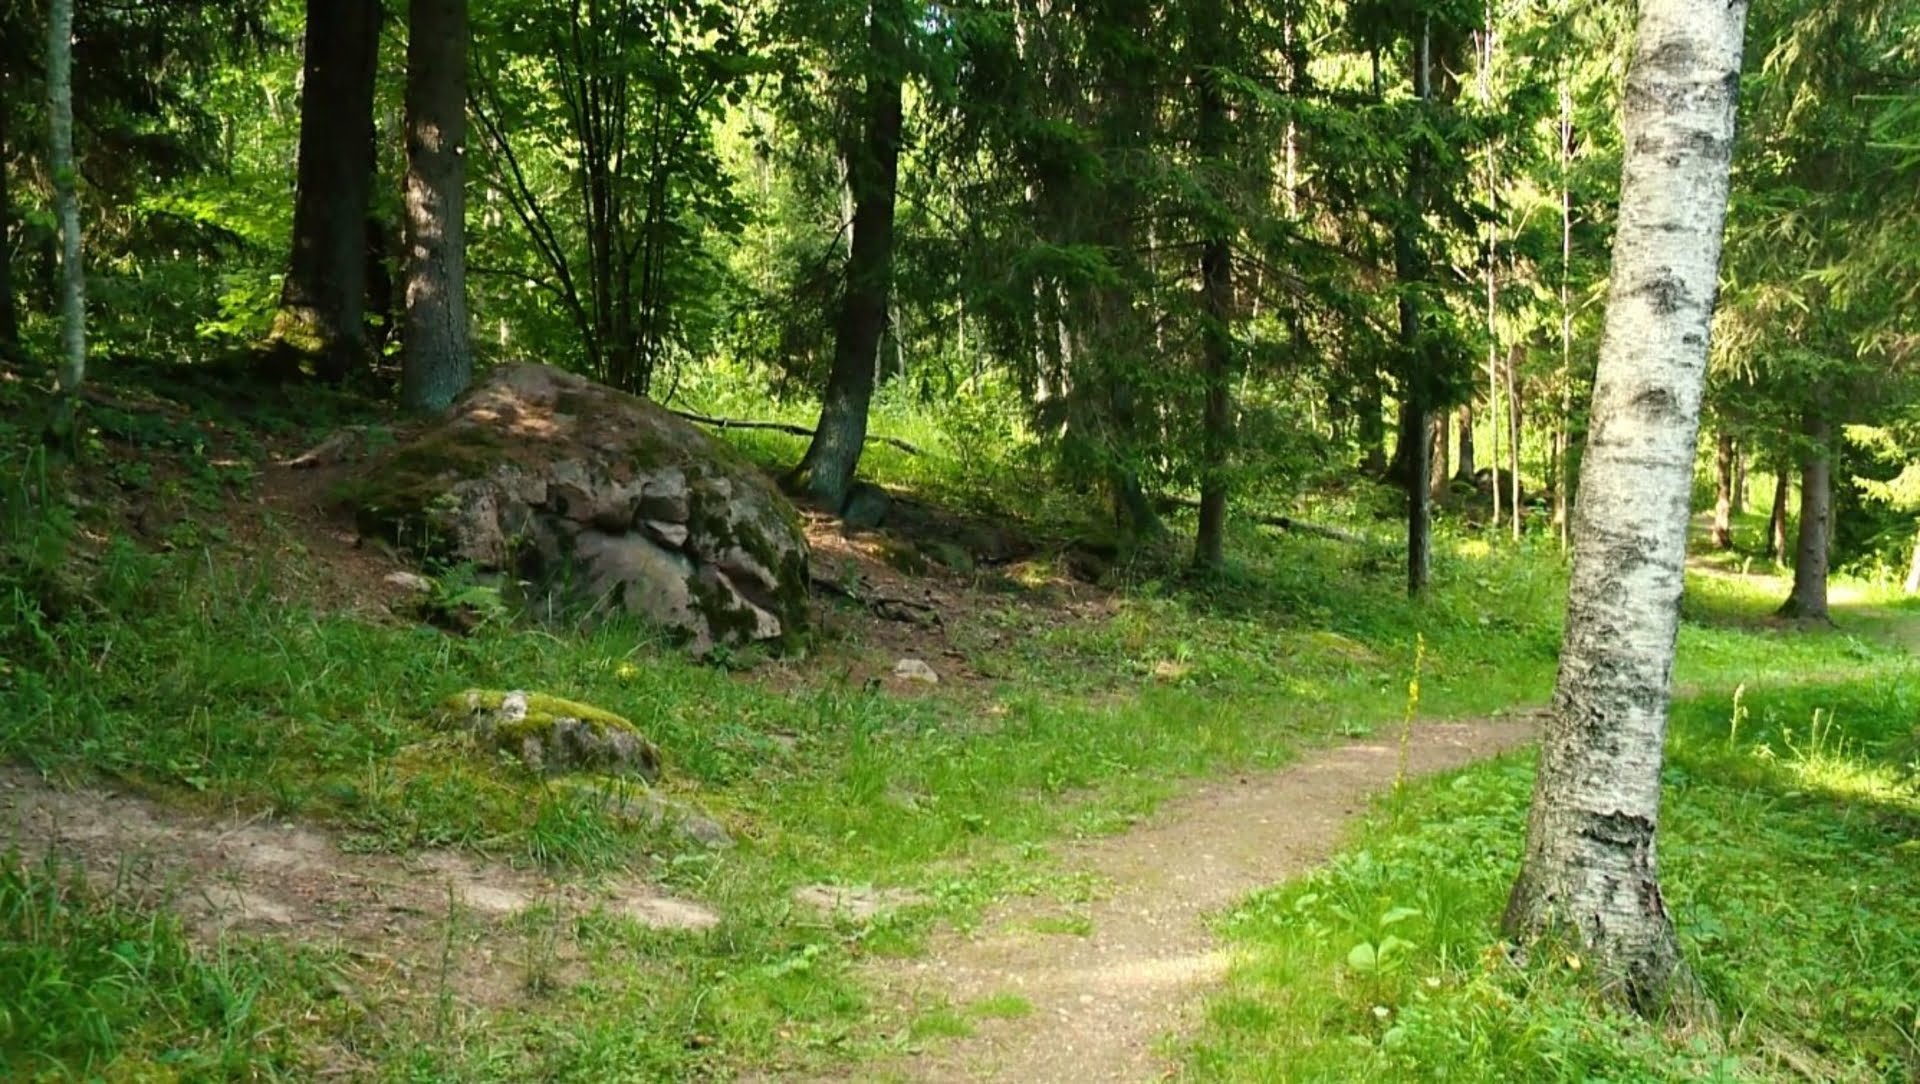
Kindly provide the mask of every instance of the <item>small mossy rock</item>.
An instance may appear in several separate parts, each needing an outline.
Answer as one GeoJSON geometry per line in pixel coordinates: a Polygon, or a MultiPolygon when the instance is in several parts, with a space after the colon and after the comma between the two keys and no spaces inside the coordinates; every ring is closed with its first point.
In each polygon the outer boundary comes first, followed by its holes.
{"type": "Polygon", "coordinates": [[[586,704],[522,690],[500,691],[474,689],[458,694],[444,704],[447,721],[472,733],[479,742],[515,755],[531,770],[546,774],[585,772],[636,777],[650,781],[658,779],[662,762],[658,749],[625,718],[586,704]]]}
{"type": "Polygon", "coordinates": [[[539,585],[538,598],[568,597],[594,613],[629,612],[687,635],[696,650],[764,641],[797,645],[806,635],[809,599],[808,550],[799,517],[789,502],[741,455],[655,404],[545,365],[511,364],[495,368],[439,421],[370,462],[335,493],[368,535],[386,538],[422,558],[465,563],[539,585]]]}

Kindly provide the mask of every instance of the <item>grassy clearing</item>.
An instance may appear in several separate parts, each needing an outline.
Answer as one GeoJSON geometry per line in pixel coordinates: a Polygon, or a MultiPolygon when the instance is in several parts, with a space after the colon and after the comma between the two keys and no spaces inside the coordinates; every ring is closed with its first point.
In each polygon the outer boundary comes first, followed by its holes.
{"type": "MultiPolygon", "coordinates": [[[[1912,875],[1920,816],[1920,763],[1914,743],[1920,716],[1920,668],[1908,652],[1845,633],[1729,632],[1700,619],[1742,625],[1774,595],[1734,581],[1699,584],[1681,652],[1683,678],[1701,691],[1676,706],[1667,777],[1663,881],[1692,963],[1722,1011],[1721,1027],[1679,1035],[1605,1011],[1576,980],[1577,958],[1520,972],[1500,949],[1496,921],[1515,875],[1532,775],[1526,756],[1479,766],[1384,802],[1344,854],[1324,871],[1253,898],[1221,923],[1240,955],[1228,990],[1213,1001],[1205,1033],[1185,1050],[1192,1078],[1227,1081],[1467,1080],[1614,1081],[1797,1079],[1903,1081],[1920,1074],[1920,889],[1912,875]]],[[[1848,613],[1845,624],[1885,631],[1912,621],[1910,606],[1848,613]]]]}
{"type": "MultiPolygon", "coordinates": [[[[468,637],[326,611],[293,587],[305,558],[289,524],[240,545],[216,511],[249,484],[243,468],[116,479],[141,495],[167,488],[189,508],[155,553],[67,515],[13,507],[0,624],[0,755],[69,781],[104,778],[191,807],[296,818],[329,826],[352,849],[399,852],[450,846],[579,878],[637,868],[718,910],[723,924],[707,934],[653,932],[612,916],[563,917],[535,908],[498,933],[491,967],[511,973],[511,1007],[484,1010],[458,986],[475,938],[449,934],[440,974],[399,988],[373,981],[362,961],[249,938],[197,947],[144,905],[22,881],[7,899],[58,899],[70,922],[20,926],[13,961],[80,976],[130,943],[171,962],[109,983],[131,997],[100,1026],[0,1034],[0,1059],[57,1078],[165,1079],[182,1057],[201,1058],[183,1078],[308,1078],[320,1063],[387,1080],[635,1080],[721,1078],[750,1067],[831,1065],[934,1041],[1032,1008],[1013,996],[897,1017],[869,1001],[854,968],[865,957],[911,954],[934,921],[970,922],[989,901],[1015,891],[1082,899],[1091,888],[1050,861],[1047,844],[1066,835],[1123,829],[1189,776],[1283,763],[1311,745],[1397,721],[1417,644],[1424,643],[1422,710],[1441,717],[1540,704],[1550,690],[1564,580],[1556,548],[1542,542],[1514,550],[1463,537],[1444,542],[1434,597],[1418,607],[1403,600],[1391,551],[1242,529],[1228,575],[1201,585],[1141,567],[1093,614],[1039,606],[1013,581],[950,632],[968,666],[991,682],[906,698],[804,662],[733,670],[689,662],[637,627],[531,628],[496,619],[468,637]],[[469,751],[433,726],[433,706],[448,694],[471,687],[526,687],[595,704],[635,720],[665,752],[670,796],[713,811],[742,841],[718,853],[619,822],[592,790],[550,785],[469,751]],[[821,919],[789,901],[794,886],[817,882],[909,888],[927,903],[870,923],[821,919]],[[228,975],[244,1014],[194,1015],[209,976],[228,975]]],[[[1730,578],[1702,578],[1683,637],[1681,680],[1705,691],[1747,685],[1755,712],[1769,683],[1885,665],[1870,638],[1785,633],[1758,623],[1759,598],[1730,578]]],[[[958,505],[992,508],[994,494],[956,483],[952,459],[879,454],[875,466],[958,505]]],[[[1511,766],[1454,795],[1461,819],[1511,817],[1525,782],[1511,766]]],[[[798,454],[790,438],[744,434],[743,447],[770,463],[798,454]]],[[[1222,1030],[1194,1062],[1230,1075],[1238,1049],[1222,1030]]],[[[967,445],[951,433],[905,425],[889,429],[933,449],[967,445]]],[[[1518,851],[1491,827],[1468,838],[1487,862],[1518,851]]],[[[47,993],[73,1015],[91,1004],[81,981],[47,993]]],[[[1457,917],[1464,931],[1494,912],[1462,894],[1457,917]]],[[[1018,458],[976,467],[971,479],[1018,472],[1018,458]]],[[[1755,722],[1739,740],[1758,744],[1774,734],[1755,722]]],[[[1320,1008],[1340,1017],[1349,990],[1320,1008]]]]}

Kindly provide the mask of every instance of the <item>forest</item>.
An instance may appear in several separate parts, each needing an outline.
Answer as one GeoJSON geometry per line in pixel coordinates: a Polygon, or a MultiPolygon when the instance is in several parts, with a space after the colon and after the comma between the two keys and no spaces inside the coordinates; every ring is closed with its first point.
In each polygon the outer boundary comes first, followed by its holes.
{"type": "Polygon", "coordinates": [[[1879,0],[0,0],[0,1080],[739,1081],[1912,1081],[1920,1074],[1920,5],[1879,0]]]}

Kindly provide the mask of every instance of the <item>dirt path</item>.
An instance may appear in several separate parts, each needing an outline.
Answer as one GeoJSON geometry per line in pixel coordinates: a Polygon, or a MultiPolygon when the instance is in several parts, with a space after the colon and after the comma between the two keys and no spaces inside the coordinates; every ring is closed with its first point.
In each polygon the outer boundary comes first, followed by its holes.
{"type": "MultiPolygon", "coordinates": [[[[977,937],[944,939],[922,960],[878,978],[895,996],[944,997],[957,1007],[1000,994],[1025,998],[1033,1012],[1015,1019],[981,1021],[970,1037],[931,1045],[924,1054],[858,1072],[853,1079],[1037,1084],[1158,1080],[1169,1070],[1154,1048],[1158,1038],[1189,1025],[1200,993],[1224,973],[1227,961],[1205,928],[1205,918],[1262,887],[1306,871],[1332,855],[1350,821],[1395,781],[1400,760],[1398,732],[1324,751],[1282,771],[1209,783],[1166,805],[1150,822],[1130,832],[1072,845],[1067,862],[1109,881],[1111,888],[1080,914],[1092,922],[1087,936],[1039,932],[1034,925],[1050,913],[1031,901],[1016,901],[989,914],[977,937]]],[[[1536,735],[1536,718],[1514,717],[1493,721],[1415,726],[1406,750],[1409,773],[1417,776],[1440,772],[1523,745],[1536,735]]]]}
{"type": "Polygon", "coordinates": [[[210,942],[232,930],[312,945],[338,943],[403,986],[423,977],[434,982],[453,928],[474,950],[464,954],[455,984],[462,998],[481,1004],[511,999],[515,977],[497,962],[495,948],[513,941],[499,935],[498,925],[539,904],[562,916],[600,909],[658,928],[706,929],[719,918],[696,903],[672,897],[643,879],[619,878],[588,884],[554,881],[536,871],[512,868],[453,851],[423,851],[404,856],[350,853],[325,832],[267,819],[238,820],[203,817],[109,790],[58,788],[24,768],[0,765],[0,854],[15,848],[30,862],[50,856],[105,890],[178,911],[195,935],[210,942]]]}

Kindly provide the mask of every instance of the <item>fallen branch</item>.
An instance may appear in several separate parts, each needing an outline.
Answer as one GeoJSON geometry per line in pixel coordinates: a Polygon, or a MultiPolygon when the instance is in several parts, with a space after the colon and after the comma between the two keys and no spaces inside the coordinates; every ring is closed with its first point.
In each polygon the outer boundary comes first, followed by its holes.
{"type": "MultiPolygon", "coordinates": [[[[1308,534],[1354,545],[1372,545],[1374,540],[1362,535],[1339,528],[1299,520],[1291,517],[1242,512],[1244,516],[1261,525],[1296,533],[1308,534]]],[[[1194,499],[1179,497],[1163,497],[1162,503],[1195,511],[1200,507],[1200,502],[1194,499]]]]}
{"type": "MultiPolygon", "coordinates": [[[[797,424],[771,421],[736,419],[706,415],[690,411],[668,408],[675,415],[689,421],[723,430],[731,429],[775,431],[810,438],[816,435],[816,430],[797,424]]],[[[888,444],[910,455],[919,456],[923,454],[920,448],[902,439],[885,435],[868,434],[865,441],[888,444]]]]}

